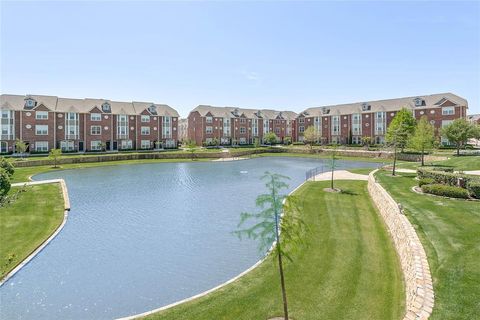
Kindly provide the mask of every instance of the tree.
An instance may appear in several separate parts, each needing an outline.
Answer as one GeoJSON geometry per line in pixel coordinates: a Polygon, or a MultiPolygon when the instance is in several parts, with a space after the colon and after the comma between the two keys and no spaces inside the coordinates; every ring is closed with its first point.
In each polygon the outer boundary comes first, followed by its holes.
{"type": "Polygon", "coordinates": [[[16,139],[15,144],[15,152],[22,155],[26,152],[27,147],[26,143],[22,140],[18,139],[16,139]]]}
{"type": "Polygon", "coordinates": [[[278,138],[274,132],[268,132],[265,136],[265,141],[271,145],[272,145],[278,141],[278,138]]]}
{"type": "Polygon", "coordinates": [[[49,153],[49,158],[54,160],[54,168],[57,168],[57,161],[60,156],[61,156],[62,152],[62,150],[60,149],[51,149],[49,153]]]}
{"type": "Polygon", "coordinates": [[[14,166],[10,161],[3,157],[0,157],[0,168],[4,169],[7,174],[10,178],[13,176],[14,172],[15,171],[14,166]]]}
{"type": "Polygon", "coordinates": [[[368,149],[371,143],[371,137],[367,136],[361,138],[362,142],[362,144],[366,147],[364,148],[368,149]]]}
{"type": "Polygon", "coordinates": [[[286,145],[290,145],[292,142],[292,137],[288,136],[287,135],[284,139],[284,144],[286,145]]]}
{"type": "Polygon", "coordinates": [[[186,141],[186,148],[191,154],[191,159],[193,162],[194,158],[194,154],[197,148],[196,142],[194,140],[190,139],[186,141]]]}
{"type": "Polygon", "coordinates": [[[407,108],[402,108],[395,116],[392,121],[388,127],[386,135],[386,142],[393,146],[394,150],[394,157],[392,175],[395,176],[396,163],[397,157],[397,149],[399,148],[403,151],[410,137],[413,133],[415,129],[415,120],[411,112],[406,109],[407,108]]]}
{"type": "Polygon", "coordinates": [[[305,142],[309,145],[311,150],[313,149],[313,143],[315,143],[320,138],[320,134],[318,130],[313,126],[309,126],[304,132],[303,134],[304,138],[304,142],[305,142]]]}
{"type": "Polygon", "coordinates": [[[255,148],[261,147],[260,146],[260,142],[259,138],[254,138],[254,142],[253,144],[255,148]]]}
{"type": "Polygon", "coordinates": [[[262,178],[265,182],[269,193],[259,195],[256,200],[256,205],[263,210],[257,213],[252,213],[242,212],[239,227],[241,227],[246,221],[253,220],[255,224],[246,229],[241,229],[235,232],[240,238],[244,235],[250,238],[259,240],[259,249],[265,252],[268,248],[272,249],[271,253],[277,255],[283,303],[284,315],[284,319],[288,320],[288,307],[286,290],[283,267],[283,256],[293,262],[291,254],[294,250],[298,249],[303,241],[303,234],[307,231],[306,226],[300,217],[301,208],[299,199],[293,196],[288,196],[280,193],[282,189],[288,188],[288,185],[283,181],[290,178],[274,173],[266,172],[262,178]]]}
{"type": "Polygon", "coordinates": [[[435,138],[434,127],[429,122],[427,116],[422,116],[418,122],[413,135],[409,141],[410,147],[417,151],[421,152],[421,166],[424,166],[424,159],[425,151],[432,150],[435,144],[435,138]]]}
{"type": "Polygon", "coordinates": [[[461,118],[453,121],[452,123],[441,129],[441,134],[446,137],[449,141],[455,143],[457,151],[457,155],[459,155],[460,148],[465,145],[470,138],[480,138],[480,127],[477,125],[469,122],[465,119],[461,118]]]}
{"type": "Polygon", "coordinates": [[[335,190],[334,187],[334,172],[336,168],[336,163],[337,157],[336,159],[337,150],[337,146],[336,143],[333,147],[329,164],[329,166],[331,170],[331,187],[330,187],[332,191],[335,190]]]}
{"type": "Polygon", "coordinates": [[[0,168],[0,200],[3,204],[5,198],[10,190],[11,186],[10,179],[10,177],[6,170],[2,168],[0,168]]]}

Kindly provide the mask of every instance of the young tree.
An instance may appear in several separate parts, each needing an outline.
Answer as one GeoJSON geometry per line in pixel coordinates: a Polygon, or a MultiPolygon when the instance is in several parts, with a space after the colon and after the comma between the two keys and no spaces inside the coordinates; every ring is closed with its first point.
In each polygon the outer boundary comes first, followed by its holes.
{"type": "Polygon", "coordinates": [[[292,137],[288,136],[287,135],[284,139],[284,144],[286,145],[290,145],[292,142],[292,137]]]}
{"type": "Polygon", "coordinates": [[[366,147],[364,148],[368,149],[371,143],[371,137],[367,136],[361,138],[362,142],[362,144],[366,147]]]}
{"type": "Polygon", "coordinates": [[[27,147],[26,143],[22,140],[18,139],[16,139],[15,144],[15,152],[22,155],[23,158],[23,155],[26,151],[27,147]]]}
{"type": "Polygon", "coordinates": [[[197,148],[196,142],[194,140],[190,139],[186,141],[186,148],[191,154],[191,159],[193,162],[194,158],[194,154],[197,148]]]}
{"type": "Polygon", "coordinates": [[[10,190],[11,187],[10,178],[9,174],[7,173],[5,169],[1,168],[0,169],[0,202],[3,203],[5,198],[10,190]]]}
{"type": "Polygon", "coordinates": [[[278,141],[278,138],[274,132],[269,132],[264,136],[265,141],[271,145],[272,145],[278,141]]]}
{"type": "Polygon", "coordinates": [[[395,176],[396,163],[397,157],[397,149],[399,148],[403,151],[410,137],[413,133],[415,128],[415,120],[411,112],[406,109],[407,108],[402,108],[395,116],[387,129],[386,138],[386,142],[393,146],[394,150],[394,157],[392,175],[395,176]]]}
{"type": "Polygon", "coordinates": [[[337,157],[336,159],[337,151],[337,146],[338,145],[334,144],[331,155],[329,166],[331,170],[331,187],[330,187],[332,191],[335,190],[334,187],[334,172],[336,168],[336,163],[337,157]]]}
{"type": "Polygon", "coordinates": [[[422,116],[418,123],[416,127],[413,135],[409,141],[409,145],[415,150],[421,152],[421,166],[424,166],[424,159],[425,151],[432,150],[435,144],[435,140],[434,127],[429,122],[427,116],[422,116]]]}
{"type": "Polygon", "coordinates": [[[256,148],[260,147],[260,139],[256,137],[255,139],[254,137],[254,144],[253,142],[254,148],[256,148]]]}
{"type": "Polygon", "coordinates": [[[62,153],[61,149],[51,149],[49,153],[49,158],[53,160],[54,162],[54,168],[57,168],[57,161],[59,157],[60,157],[62,153]]]}
{"type": "Polygon", "coordinates": [[[313,144],[320,139],[320,134],[318,130],[313,126],[309,126],[304,132],[303,134],[304,138],[304,142],[308,144],[310,146],[310,150],[314,149],[313,148],[313,144]]]}
{"type": "Polygon", "coordinates": [[[460,148],[465,145],[470,138],[480,138],[480,128],[479,126],[469,122],[462,118],[453,121],[452,123],[441,129],[441,134],[446,137],[449,141],[455,143],[457,151],[457,155],[459,155],[460,148]]]}
{"type": "Polygon", "coordinates": [[[266,172],[262,179],[266,181],[266,186],[269,193],[259,195],[256,200],[256,205],[263,210],[257,213],[249,213],[245,212],[241,214],[240,227],[247,221],[253,220],[254,224],[246,229],[242,229],[234,232],[241,238],[244,235],[250,238],[259,240],[259,249],[265,252],[268,248],[272,248],[272,254],[277,255],[282,294],[284,314],[284,320],[289,319],[288,314],[288,307],[286,290],[283,267],[283,256],[292,262],[291,253],[298,248],[303,241],[303,236],[306,231],[306,226],[300,217],[301,204],[298,198],[280,193],[282,189],[288,188],[288,185],[283,181],[290,178],[274,173],[266,172]]]}

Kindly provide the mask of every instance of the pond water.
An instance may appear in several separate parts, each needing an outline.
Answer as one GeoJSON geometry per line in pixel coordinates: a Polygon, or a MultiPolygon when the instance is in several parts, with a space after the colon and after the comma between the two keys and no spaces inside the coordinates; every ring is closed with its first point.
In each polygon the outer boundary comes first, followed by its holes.
{"type": "MultiPolygon", "coordinates": [[[[140,313],[195,295],[218,285],[247,269],[263,256],[254,241],[238,239],[232,232],[236,230],[240,212],[255,210],[254,200],[265,188],[260,178],[266,170],[290,176],[289,192],[303,182],[306,170],[324,165],[323,160],[304,158],[270,157],[228,162],[156,163],[112,166],[52,172],[34,176],[35,180],[62,178],[66,181],[71,202],[71,210],[66,226],[54,240],[28,264],[0,288],[0,319],[110,319],[140,313]]],[[[377,167],[374,163],[338,161],[338,168],[377,167]]]]}

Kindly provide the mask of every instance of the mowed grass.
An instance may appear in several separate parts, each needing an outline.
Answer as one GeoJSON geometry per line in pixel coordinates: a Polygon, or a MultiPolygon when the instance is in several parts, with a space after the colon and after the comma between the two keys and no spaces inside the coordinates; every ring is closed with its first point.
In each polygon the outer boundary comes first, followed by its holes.
{"type": "Polygon", "coordinates": [[[392,177],[381,171],[376,174],[379,181],[399,203],[403,205],[409,219],[415,227],[426,251],[434,283],[435,303],[431,319],[458,319],[479,319],[480,313],[480,202],[448,199],[417,194],[410,190],[417,183],[414,179],[415,174],[405,174],[399,173],[399,177],[392,177]]]}
{"type": "MultiPolygon", "coordinates": [[[[441,161],[426,161],[425,164],[427,166],[440,166],[453,167],[457,171],[480,170],[480,156],[451,156],[449,159],[441,161]]],[[[398,165],[400,166],[398,167],[410,169],[415,169],[421,166],[419,162],[404,162],[398,165]]]]}
{"type": "MultiPolygon", "coordinates": [[[[57,184],[50,184],[27,187],[25,192],[21,193],[14,203],[6,207],[0,209],[0,263],[1,279],[5,276],[49,237],[63,221],[64,206],[60,186],[57,184]]],[[[12,188],[12,192],[16,191],[20,188],[12,188]]]]}
{"type": "MultiPolygon", "coordinates": [[[[304,200],[303,217],[311,229],[306,236],[307,246],[293,255],[294,262],[288,262],[285,267],[286,283],[291,316],[295,319],[354,319],[377,320],[401,319],[404,313],[404,293],[402,275],[395,250],[383,223],[371,201],[364,181],[337,181],[336,185],[344,190],[344,193],[327,193],[322,190],[328,186],[328,182],[309,182],[296,192],[304,200]]],[[[150,316],[147,319],[229,319],[240,320],[265,319],[282,314],[282,303],[277,263],[270,257],[257,268],[235,282],[206,296],[150,316]]]]}

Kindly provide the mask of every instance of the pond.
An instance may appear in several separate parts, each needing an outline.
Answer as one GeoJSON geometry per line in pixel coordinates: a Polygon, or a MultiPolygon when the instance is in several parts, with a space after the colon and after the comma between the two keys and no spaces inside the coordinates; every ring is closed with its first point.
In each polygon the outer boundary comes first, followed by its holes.
{"type": "MultiPolygon", "coordinates": [[[[240,161],[222,162],[158,163],[110,166],[52,172],[34,176],[35,180],[62,178],[66,181],[71,202],[71,209],[66,226],[54,240],[18,273],[0,288],[0,319],[112,319],[148,311],[194,295],[214,287],[235,276],[251,266],[264,255],[251,240],[239,240],[232,232],[236,230],[241,211],[255,211],[254,200],[265,188],[260,178],[266,170],[290,176],[288,193],[303,182],[307,170],[325,165],[323,160],[307,158],[268,157],[240,161]]],[[[338,161],[338,168],[377,167],[375,163],[338,161]]]]}

